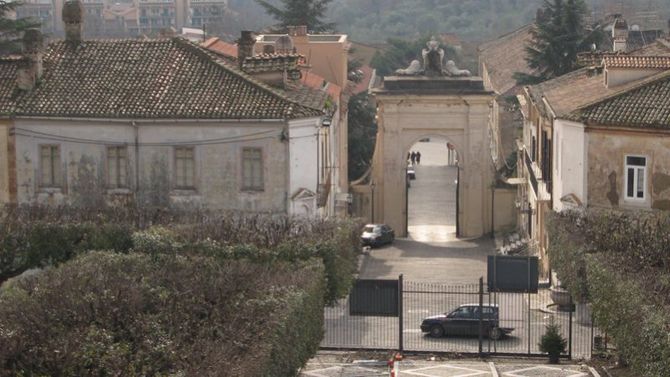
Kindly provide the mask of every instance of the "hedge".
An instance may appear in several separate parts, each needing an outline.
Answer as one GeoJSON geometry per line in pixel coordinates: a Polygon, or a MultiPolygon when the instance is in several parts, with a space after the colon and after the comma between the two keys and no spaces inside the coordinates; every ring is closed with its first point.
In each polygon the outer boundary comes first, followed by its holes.
{"type": "Polygon", "coordinates": [[[131,237],[133,230],[129,225],[107,223],[103,224],[83,223],[52,223],[15,221],[0,223],[0,284],[12,277],[16,276],[29,269],[57,265],[71,259],[80,253],[90,250],[112,250],[120,252],[126,252],[133,246],[131,237]]]}
{"type": "Polygon", "coordinates": [[[64,376],[137,376],[152,375],[175,376],[205,375],[238,376],[291,376],[314,354],[322,337],[323,305],[323,268],[318,264],[277,264],[271,267],[242,261],[226,260],[197,256],[154,256],[138,253],[122,254],[107,252],[91,252],[35,276],[15,280],[0,292],[0,371],[0,375],[25,376],[55,375],[64,376]]]}
{"type": "Polygon", "coordinates": [[[18,217],[5,214],[0,221],[0,283],[29,269],[58,265],[87,250],[112,250],[125,253],[132,249],[151,254],[210,251],[218,250],[220,255],[238,259],[242,258],[270,263],[277,261],[304,261],[313,258],[321,259],[326,268],[328,287],[326,299],[329,304],[348,294],[357,268],[357,260],[360,250],[359,232],[361,224],[350,220],[324,220],[297,218],[281,215],[223,212],[219,213],[179,212],[172,215],[165,210],[154,218],[166,223],[144,229],[136,227],[132,221],[121,221],[116,211],[110,215],[103,211],[99,216],[82,215],[70,208],[63,208],[62,217],[50,210],[36,207],[18,217]],[[169,218],[189,223],[169,223],[169,218]]]}
{"type": "Polygon", "coordinates": [[[599,327],[613,337],[618,351],[634,370],[644,376],[666,376],[670,365],[670,215],[665,213],[623,212],[598,210],[591,210],[582,212],[571,211],[553,214],[549,223],[550,234],[549,251],[550,261],[560,280],[578,300],[591,300],[593,314],[599,327]]]}

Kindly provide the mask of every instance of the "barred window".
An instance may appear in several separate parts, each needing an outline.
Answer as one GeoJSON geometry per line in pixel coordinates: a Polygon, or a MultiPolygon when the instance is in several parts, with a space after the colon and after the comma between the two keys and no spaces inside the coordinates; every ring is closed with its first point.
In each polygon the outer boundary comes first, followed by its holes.
{"type": "Polygon", "coordinates": [[[262,148],[243,148],[242,165],[242,181],[243,179],[242,190],[264,191],[263,170],[262,148]]]}
{"type": "Polygon", "coordinates": [[[107,160],[108,186],[111,188],[123,188],[128,186],[127,177],[127,147],[123,146],[111,146],[107,148],[107,160]]]}
{"type": "Polygon", "coordinates": [[[61,174],[60,151],[60,146],[56,145],[42,145],[40,148],[40,168],[41,176],[40,185],[43,187],[61,187],[61,174]]]}
{"type": "Polygon", "coordinates": [[[193,189],[195,186],[194,182],[195,180],[195,172],[194,147],[175,147],[175,187],[178,189],[193,189]]]}

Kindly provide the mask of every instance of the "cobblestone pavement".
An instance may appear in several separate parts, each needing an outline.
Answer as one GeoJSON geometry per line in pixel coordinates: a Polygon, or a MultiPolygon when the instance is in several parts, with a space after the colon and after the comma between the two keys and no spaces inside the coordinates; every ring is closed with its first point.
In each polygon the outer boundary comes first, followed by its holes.
{"type": "MultiPolygon", "coordinates": [[[[512,360],[498,361],[461,360],[447,361],[402,360],[398,365],[398,377],[418,376],[425,377],[558,377],[600,377],[595,371],[584,365],[569,364],[553,365],[543,364],[539,362],[534,363],[524,360],[517,362],[512,360]]],[[[354,360],[346,363],[324,360],[322,356],[317,356],[302,370],[301,377],[350,377],[389,376],[389,369],[385,361],[367,360],[354,360]]]]}

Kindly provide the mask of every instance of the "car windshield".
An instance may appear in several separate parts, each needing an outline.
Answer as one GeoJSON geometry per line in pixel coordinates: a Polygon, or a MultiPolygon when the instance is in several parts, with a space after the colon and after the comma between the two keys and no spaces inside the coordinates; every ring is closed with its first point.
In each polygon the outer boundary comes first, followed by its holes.
{"type": "Polygon", "coordinates": [[[365,226],[364,231],[364,232],[369,233],[377,233],[379,232],[379,228],[378,227],[370,226],[365,226]]]}

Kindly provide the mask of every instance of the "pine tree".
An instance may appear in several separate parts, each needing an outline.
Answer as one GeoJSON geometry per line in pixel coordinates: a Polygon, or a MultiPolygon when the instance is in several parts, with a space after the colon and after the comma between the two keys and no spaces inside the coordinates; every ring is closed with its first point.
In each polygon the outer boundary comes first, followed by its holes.
{"type": "Polygon", "coordinates": [[[28,28],[40,26],[39,24],[29,19],[23,19],[15,20],[10,18],[10,14],[14,12],[17,7],[21,5],[19,2],[4,0],[0,0],[0,55],[4,55],[19,52],[21,51],[21,46],[19,38],[21,35],[22,31],[28,28]]]}
{"type": "Polygon", "coordinates": [[[281,6],[276,6],[265,0],[256,0],[266,11],[270,15],[279,21],[279,27],[280,31],[285,32],[288,26],[301,26],[306,25],[309,31],[320,32],[333,31],[334,24],[322,21],[328,5],[332,0],[281,0],[281,6]]]}
{"type": "Polygon", "coordinates": [[[538,13],[535,24],[531,32],[532,39],[526,49],[528,67],[535,71],[537,75],[529,75],[518,73],[514,75],[520,84],[536,83],[560,76],[578,68],[577,61],[577,53],[588,50],[590,45],[600,39],[601,35],[598,31],[586,30],[584,19],[587,9],[583,0],[545,0],[543,7],[538,13]]]}

